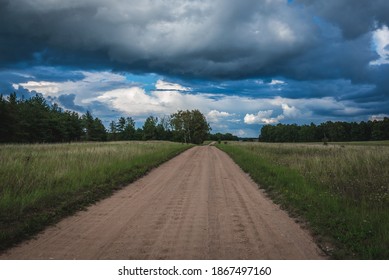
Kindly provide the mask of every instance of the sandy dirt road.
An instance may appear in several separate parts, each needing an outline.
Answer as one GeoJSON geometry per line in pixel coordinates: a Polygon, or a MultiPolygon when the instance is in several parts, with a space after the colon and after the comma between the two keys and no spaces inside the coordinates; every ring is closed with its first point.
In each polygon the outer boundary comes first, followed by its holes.
{"type": "Polygon", "coordinates": [[[146,176],[124,188],[108,198],[71,217],[66,218],[54,226],[49,228],[32,240],[25,242],[1,255],[0,259],[317,259],[325,258],[313,241],[311,236],[266,197],[254,182],[223,152],[212,146],[203,146],[193,148],[155,169],[146,176]]]}

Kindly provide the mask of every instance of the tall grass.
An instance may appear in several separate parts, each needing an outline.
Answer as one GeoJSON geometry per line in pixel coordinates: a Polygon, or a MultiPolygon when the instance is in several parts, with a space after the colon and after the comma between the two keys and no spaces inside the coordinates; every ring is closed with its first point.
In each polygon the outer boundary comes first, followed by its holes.
{"type": "Polygon", "coordinates": [[[334,145],[290,144],[237,143],[218,146],[231,155],[235,161],[259,183],[263,188],[267,189],[271,197],[290,211],[305,218],[313,232],[317,234],[322,247],[335,258],[382,259],[389,259],[389,146],[372,146],[334,145]],[[336,247],[328,246],[328,241],[336,247]]]}
{"type": "Polygon", "coordinates": [[[24,238],[40,230],[46,225],[58,220],[62,216],[67,215],[97,200],[110,194],[124,184],[130,182],[139,177],[155,166],[185,150],[190,146],[175,143],[163,142],[114,142],[108,143],[47,144],[25,145],[0,145],[0,249],[3,249],[24,238]]]}

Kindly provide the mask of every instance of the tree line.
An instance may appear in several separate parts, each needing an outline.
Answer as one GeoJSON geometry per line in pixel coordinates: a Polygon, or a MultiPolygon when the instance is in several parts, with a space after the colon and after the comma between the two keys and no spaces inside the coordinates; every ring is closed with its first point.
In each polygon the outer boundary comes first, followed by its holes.
{"type": "Polygon", "coordinates": [[[208,140],[215,141],[236,141],[240,140],[239,137],[230,133],[226,133],[224,134],[220,133],[216,133],[214,134],[210,134],[208,138],[208,140]]]}
{"type": "Polygon", "coordinates": [[[112,121],[107,130],[100,119],[94,116],[88,111],[84,114],[80,115],[76,112],[61,109],[57,104],[49,105],[42,96],[37,95],[28,99],[19,99],[14,93],[6,97],[0,94],[0,143],[50,143],[84,141],[111,141],[134,140],[161,140],[200,144],[209,137],[210,127],[204,116],[199,110],[185,111],[179,111],[170,116],[159,119],[153,116],[148,117],[141,128],[136,128],[134,119],[130,117],[125,118],[121,117],[116,121],[112,121]]]}
{"type": "Polygon", "coordinates": [[[265,142],[311,142],[330,141],[334,142],[353,141],[389,140],[389,118],[385,118],[382,120],[366,121],[358,122],[334,122],[330,121],[317,125],[312,123],[308,125],[286,124],[268,125],[263,126],[258,140],[265,142]]]}
{"type": "Polygon", "coordinates": [[[0,142],[13,143],[44,143],[82,141],[103,141],[107,139],[106,129],[99,118],[95,118],[88,112],[81,116],[78,113],[70,111],[64,111],[56,104],[50,106],[42,96],[37,95],[29,99],[18,99],[16,94],[12,94],[5,98],[0,95],[0,142]]]}

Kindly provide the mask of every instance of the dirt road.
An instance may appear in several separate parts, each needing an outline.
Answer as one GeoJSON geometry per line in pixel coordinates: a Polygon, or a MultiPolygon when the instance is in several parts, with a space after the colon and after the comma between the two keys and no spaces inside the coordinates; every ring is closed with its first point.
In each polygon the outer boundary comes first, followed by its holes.
{"type": "Polygon", "coordinates": [[[268,199],[253,182],[226,154],[211,146],[194,147],[156,169],[146,176],[104,200],[73,216],[63,220],[55,226],[49,228],[32,240],[10,250],[0,256],[1,259],[319,259],[324,257],[312,240],[311,236],[268,199]]]}

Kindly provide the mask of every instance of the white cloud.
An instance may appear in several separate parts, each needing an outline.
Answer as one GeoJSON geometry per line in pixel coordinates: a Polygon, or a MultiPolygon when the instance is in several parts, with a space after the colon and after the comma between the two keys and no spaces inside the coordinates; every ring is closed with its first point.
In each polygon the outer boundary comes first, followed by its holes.
{"type": "Polygon", "coordinates": [[[241,123],[241,119],[228,119],[227,121],[231,123],[241,123]]]}
{"type": "Polygon", "coordinates": [[[244,122],[247,124],[275,124],[285,119],[294,119],[301,116],[301,111],[294,106],[291,106],[285,103],[282,103],[281,106],[283,113],[275,117],[272,117],[273,113],[273,110],[260,111],[256,114],[247,114],[244,118],[244,122]]]}
{"type": "Polygon", "coordinates": [[[180,110],[200,109],[203,112],[209,111],[212,101],[207,95],[186,93],[184,91],[189,89],[179,85],[158,80],[155,85],[158,90],[147,92],[142,88],[136,86],[130,87],[120,88],[103,92],[99,96],[85,101],[88,102],[98,101],[104,103],[113,108],[127,114],[134,116],[157,115],[168,115],[180,110]]]}
{"type": "Polygon", "coordinates": [[[60,84],[55,82],[39,81],[40,82],[34,81],[29,81],[25,83],[15,84],[13,84],[13,87],[16,88],[19,86],[21,86],[29,90],[30,91],[35,91],[41,93],[45,96],[57,96],[60,90],[60,84]]]}
{"type": "Polygon", "coordinates": [[[160,79],[156,82],[155,88],[156,87],[157,90],[168,90],[183,91],[187,91],[191,90],[190,88],[181,86],[181,85],[174,83],[170,83],[160,79]]]}
{"type": "Polygon", "coordinates": [[[385,114],[380,114],[378,115],[372,115],[369,119],[369,120],[374,121],[381,121],[385,119],[383,118],[389,118],[389,115],[385,114]]]}
{"type": "Polygon", "coordinates": [[[123,82],[126,80],[125,76],[120,74],[114,73],[108,71],[96,72],[80,71],[80,73],[84,75],[85,78],[82,80],[86,83],[108,83],[119,82],[123,82]]]}
{"type": "Polygon", "coordinates": [[[126,81],[125,76],[106,71],[98,72],[74,71],[74,74],[80,74],[84,77],[80,80],[74,81],[71,80],[63,82],[32,81],[17,84],[17,86],[21,86],[31,91],[35,90],[36,91],[43,94],[46,98],[47,96],[56,97],[66,94],[76,94],[79,101],[87,97],[99,96],[106,86],[111,88],[119,85],[123,85],[126,81]]]}
{"type": "Polygon", "coordinates": [[[246,135],[246,132],[244,130],[240,129],[241,130],[236,131],[236,135],[241,137],[246,135]]]}
{"type": "Polygon", "coordinates": [[[281,80],[272,79],[272,82],[271,80],[270,85],[282,85],[287,83],[281,80]]]}
{"type": "Polygon", "coordinates": [[[373,34],[373,41],[375,45],[377,54],[381,57],[377,60],[370,62],[371,65],[374,65],[389,64],[389,30],[387,26],[386,25],[381,28],[376,30],[373,34]]]}
{"type": "Polygon", "coordinates": [[[272,118],[273,110],[268,110],[266,111],[259,111],[256,115],[254,114],[246,114],[244,118],[244,123],[249,124],[273,124],[277,123],[281,120],[285,118],[283,117],[285,116],[281,115],[272,118]]]}
{"type": "Polygon", "coordinates": [[[289,119],[298,118],[301,114],[299,110],[295,107],[294,106],[290,106],[287,104],[282,104],[281,106],[283,111],[283,115],[287,118],[289,119]]]}
{"type": "Polygon", "coordinates": [[[226,117],[231,116],[231,114],[226,112],[220,112],[216,110],[213,110],[209,112],[208,115],[208,116],[213,117],[226,117]]]}
{"type": "Polygon", "coordinates": [[[147,95],[144,89],[137,87],[133,87],[125,89],[117,89],[106,92],[96,98],[96,100],[107,104],[111,107],[123,112],[130,113],[136,115],[141,115],[145,114],[150,113],[156,114],[163,113],[164,107],[160,104],[159,100],[149,95],[147,95]]]}
{"type": "Polygon", "coordinates": [[[252,124],[261,123],[261,118],[258,116],[253,115],[255,114],[246,114],[244,118],[244,123],[248,124],[252,124]]]}
{"type": "Polygon", "coordinates": [[[212,123],[217,123],[223,119],[229,117],[234,115],[227,112],[222,111],[222,112],[215,110],[211,110],[207,115],[207,119],[212,123]]]}

